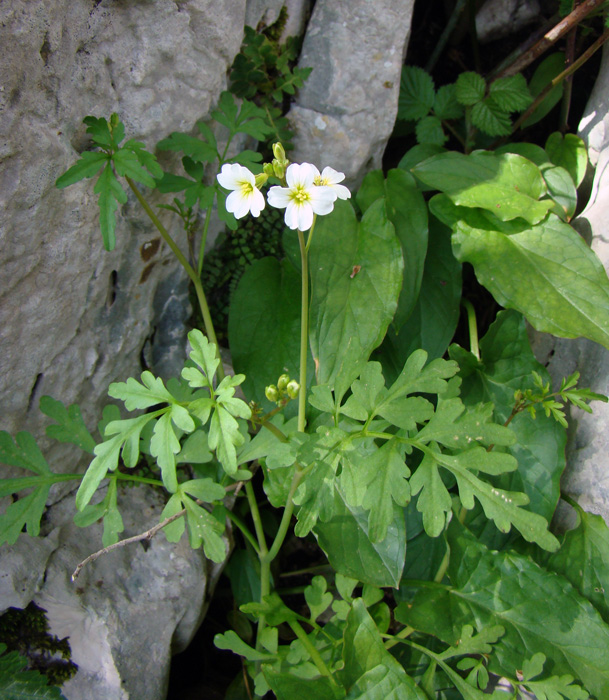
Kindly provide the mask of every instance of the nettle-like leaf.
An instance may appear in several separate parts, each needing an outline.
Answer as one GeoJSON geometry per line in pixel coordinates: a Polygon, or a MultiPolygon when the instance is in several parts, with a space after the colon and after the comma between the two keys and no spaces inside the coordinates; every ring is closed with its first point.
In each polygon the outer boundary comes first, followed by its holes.
{"type": "Polygon", "coordinates": [[[462,105],[471,106],[479,102],[484,98],[486,89],[486,84],[483,77],[474,72],[464,72],[459,75],[456,84],[456,98],[462,105]]]}
{"type": "Polygon", "coordinates": [[[456,84],[449,84],[439,88],[436,94],[433,107],[433,112],[439,119],[444,120],[458,119],[462,117],[464,113],[463,105],[457,100],[456,89],[456,84]]]}
{"type": "Polygon", "coordinates": [[[227,127],[230,132],[230,137],[237,133],[244,133],[253,137],[259,141],[263,141],[272,130],[266,122],[266,114],[263,108],[257,107],[254,103],[244,99],[241,104],[240,108],[237,107],[234,96],[229,91],[224,91],[221,95],[216,109],[211,112],[211,116],[219,123],[227,127]]]}
{"type": "Polygon", "coordinates": [[[442,146],[448,140],[448,136],[444,132],[440,118],[434,115],[430,115],[423,118],[417,122],[415,129],[416,136],[418,144],[428,144],[442,146]]]}
{"type": "Polygon", "coordinates": [[[7,652],[7,647],[4,643],[0,643],[0,696],[5,700],[67,700],[58,686],[49,686],[47,677],[36,670],[25,670],[28,664],[27,658],[15,651],[7,652]]]}
{"type": "Polygon", "coordinates": [[[531,103],[533,99],[527,86],[526,80],[522,74],[501,78],[492,82],[489,87],[489,93],[498,109],[508,112],[521,111],[525,110],[531,103]]]}
{"type": "Polygon", "coordinates": [[[426,116],[434,105],[435,93],[433,78],[424,69],[414,66],[405,66],[402,70],[399,99],[398,100],[398,119],[407,120],[419,120],[426,116]]]}
{"type": "Polygon", "coordinates": [[[494,96],[491,95],[484,100],[473,105],[471,112],[471,116],[472,124],[479,129],[490,136],[505,136],[511,134],[512,123],[508,112],[502,109],[497,102],[494,96]]]}

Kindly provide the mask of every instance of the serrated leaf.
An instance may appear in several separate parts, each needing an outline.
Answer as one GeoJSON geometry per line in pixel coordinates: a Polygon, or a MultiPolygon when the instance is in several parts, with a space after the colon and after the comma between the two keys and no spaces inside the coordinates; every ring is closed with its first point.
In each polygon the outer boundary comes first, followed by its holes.
{"type": "Polygon", "coordinates": [[[533,99],[527,85],[526,80],[522,74],[516,74],[516,75],[500,78],[492,82],[489,87],[489,94],[493,97],[493,102],[499,110],[506,112],[523,111],[530,105],[533,99]]]}
{"type": "Polygon", "coordinates": [[[439,88],[436,94],[433,109],[434,113],[439,119],[444,120],[458,119],[462,117],[464,113],[463,105],[457,100],[456,91],[456,84],[449,84],[439,88]]]}
{"type": "Polygon", "coordinates": [[[417,122],[415,129],[416,136],[418,144],[424,144],[441,146],[449,139],[444,131],[441,120],[436,115],[429,115],[417,122]]]}
{"type": "MultiPolygon", "coordinates": [[[[83,119],[83,123],[87,125],[86,131],[98,145],[109,148],[118,147],[111,134],[108,122],[104,117],[98,118],[94,116],[87,116],[83,119]]],[[[124,127],[118,122],[122,128],[118,134],[121,139],[124,132],[124,127]]],[[[110,119],[117,118],[117,114],[113,114],[110,119]]]]}
{"type": "Polygon", "coordinates": [[[7,648],[5,644],[0,643],[0,696],[5,700],[67,700],[58,686],[49,686],[47,677],[35,670],[24,670],[28,663],[27,658],[14,651],[6,653],[7,648]]]}
{"type": "Polygon", "coordinates": [[[433,79],[426,71],[419,67],[413,66],[404,66],[402,70],[398,103],[398,119],[409,120],[417,120],[426,116],[433,106],[435,97],[435,91],[433,79]]]}
{"type": "Polygon", "coordinates": [[[79,406],[73,403],[67,409],[63,403],[48,396],[42,396],[40,400],[40,410],[46,415],[54,419],[57,423],[47,427],[46,432],[48,436],[62,442],[68,442],[76,445],[84,451],[92,453],[95,445],[95,441],[85,425],[79,406]]]}
{"type": "Polygon", "coordinates": [[[93,177],[110,159],[110,155],[104,152],[94,151],[84,151],[80,159],[56,180],[55,186],[60,189],[67,187],[83,179],[93,177]]]}
{"type": "Polygon", "coordinates": [[[459,75],[456,84],[456,98],[462,105],[471,106],[481,101],[484,97],[486,88],[486,84],[482,76],[474,72],[464,72],[459,75]]]}
{"type": "Polygon", "coordinates": [[[484,100],[473,105],[471,112],[471,120],[473,125],[489,136],[505,136],[510,134],[512,129],[512,123],[508,113],[499,106],[493,96],[489,96],[484,100]]]}
{"type": "Polygon", "coordinates": [[[155,180],[157,180],[163,176],[163,171],[161,167],[158,163],[155,156],[151,153],[145,150],[145,144],[131,139],[123,144],[123,149],[131,150],[135,155],[142,166],[143,166],[148,170],[155,180]]]}

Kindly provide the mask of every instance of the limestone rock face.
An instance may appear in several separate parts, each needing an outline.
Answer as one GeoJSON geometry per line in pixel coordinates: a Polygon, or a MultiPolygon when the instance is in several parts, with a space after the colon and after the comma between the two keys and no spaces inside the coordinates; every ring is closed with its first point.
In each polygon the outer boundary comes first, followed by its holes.
{"type": "MultiPolygon", "coordinates": [[[[111,254],[103,251],[96,200],[90,180],[59,192],[53,183],[89,144],[82,121],[85,115],[108,116],[115,110],[125,123],[127,136],[142,139],[149,148],[174,130],[187,131],[212,108],[226,82],[226,72],[242,42],[246,0],[204,0],[115,2],[108,0],[17,0],[0,5],[0,235],[1,239],[0,338],[0,394],[2,401],[0,428],[14,432],[22,428],[41,434],[38,399],[47,393],[67,403],[80,402],[89,421],[96,421],[109,383],[141,372],[140,353],[151,337],[158,347],[153,354],[166,358],[166,325],[155,335],[154,298],[160,284],[183,277],[169,251],[132,198],[123,208],[117,228],[117,247],[111,254]]],[[[180,238],[180,226],[163,216],[175,236],[180,238]]],[[[168,342],[175,345],[175,327],[168,342]]]]}
{"type": "Polygon", "coordinates": [[[291,160],[312,162],[321,169],[328,165],[347,174],[347,185],[358,185],[367,170],[380,167],[382,155],[395,121],[402,65],[410,29],[413,3],[396,0],[356,0],[339,4],[330,0],[317,0],[307,30],[298,66],[314,68],[288,115],[296,130],[295,149],[290,156],[291,160]]]}
{"type": "MultiPolygon", "coordinates": [[[[609,524],[609,404],[592,402],[593,413],[589,414],[578,409],[571,409],[570,437],[567,447],[567,467],[563,480],[563,488],[587,510],[602,515],[609,524]]],[[[605,48],[600,72],[580,125],[580,134],[588,144],[591,162],[596,168],[590,199],[585,209],[572,223],[587,240],[592,240],[591,246],[609,271],[609,106],[609,51],[605,48]]],[[[589,387],[598,392],[609,395],[609,351],[601,346],[585,339],[569,340],[559,339],[553,342],[537,337],[538,354],[542,362],[546,360],[555,384],[576,370],[581,373],[580,385],[589,387]]]]}

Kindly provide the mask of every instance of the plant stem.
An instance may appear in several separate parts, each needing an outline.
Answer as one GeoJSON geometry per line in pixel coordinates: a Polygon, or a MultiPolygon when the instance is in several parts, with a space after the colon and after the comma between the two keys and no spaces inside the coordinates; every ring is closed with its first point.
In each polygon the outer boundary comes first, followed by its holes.
{"type": "Polygon", "coordinates": [[[446,44],[456,25],[466,4],[466,0],[458,0],[441,36],[438,41],[434,50],[425,67],[425,70],[429,73],[431,73],[444,49],[446,44]]]}
{"type": "Polygon", "coordinates": [[[235,514],[234,512],[227,508],[226,510],[226,514],[230,521],[241,531],[244,536],[252,546],[257,555],[260,555],[258,544],[256,540],[250,531],[240,517],[235,514]]]}
{"type": "Polygon", "coordinates": [[[324,662],[319,652],[315,647],[298,621],[288,621],[288,624],[294,633],[309,653],[313,662],[319,671],[321,675],[328,677],[328,678],[333,685],[337,686],[336,682],[333,678],[331,673],[324,662]]]}
{"type": "Polygon", "coordinates": [[[463,298],[461,302],[467,313],[468,319],[468,325],[470,341],[470,352],[480,361],[480,355],[478,337],[475,309],[469,300],[463,298]]]}
{"type": "Polygon", "coordinates": [[[164,488],[164,485],[162,481],[155,479],[137,476],[123,473],[118,471],[111,475],[119,480],[128,481],[162,487],[164,488]]]}
{"type": "Polygon", "coordinates": [[[200,277],[202,272],[204,259],[205,250],[209,226],[213,205],[213,199],[212,204],[208,207],[205,218],[205,222],[202,234],[199,253],[197,269],[198,275],[200,277]]]}
{"type": "Polygon", "coordinates": [[[493,79],[510,76],[520,72],[534,61],[541,55],[551,46],[580,22],[588,15],[601,6],[606,0],[585,0],[581,4],[576,7],[568,16],[564,18],[549,31],[532,47],[522,54],[513,63],[494,75],[493,79]]]}
{"type": "Polygon", "coordinates": [[[217,371],[218,378],[220,381],[225,377],[222,361],[220,356],[219,347],[209,309],[203,289],[200,277],[188,261],[171,236],[159,219],[130,177],[126,176],[126,179],[131,189],[151,220],[178,260],[190,278],[193,283],[203,318],[206,333],[209,339],[216,347],[216,352],[217,356],[220,360],[217,371]]]}
{"type": "MultiPolygon", "coordinates": [[[[308,319],[309,315],[308,302],[308,297],[309,293],[308,286],[308,251],[304,239],[304,233],[298,229],[298,238],[300,247],[302,272],[301,295],[301,326],[300,349],[300,374],[299,381],[300,387],[298,399],[298,431],[304,432],[305,428],[306,398],[307,390],[307,369],[308,347],[308,319]]],[[[313,226],[309,235],[309,242],[313,228],[313,226]]]]}
{"type": "Polygon", "coordinates": [[[536,109],[554,87],[574,73],[579,68],[609,39],[609,29],[605,29],[602,35],[569,67],[554,78],[536,98],[526,111],[517,119],[512,128],[512,134],[523,124],[536,109]]]}

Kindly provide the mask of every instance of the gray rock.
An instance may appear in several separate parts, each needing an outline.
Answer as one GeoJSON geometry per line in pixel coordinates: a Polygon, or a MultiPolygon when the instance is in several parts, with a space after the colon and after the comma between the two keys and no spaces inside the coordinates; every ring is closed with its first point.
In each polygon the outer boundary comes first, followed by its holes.
{"type": "Polygon", "coordinates": [[[410,28],[413,3],[396,0],[357,0],[347,3],[337,3],[330,0],[317,0],[307,30],[299,63],[299,67],[312,67],[313,71],[306,82],[288,116],[296,131],[295,149],[289,157],[296,162],[312,162],[320,168],[329,165],[347,175],[347,184],[353,186],[361,181],[366,171],[380,167],[383,152],[394,125],[402,64],[410,28]]]}
{"type": "Polygon", "coordinates": [[[541,9],[538,0],[487,0],[476,14],[476,29],[478,40],[483,43],[502,38],[517,33],[540,16],[541,9]]]}
{"type": "MultiPolygon", "coordinates": [[[[73,500],[69,497],[47,510],[46,527],[51,532],[47,537],[34,539],[22,535],[14,546],[0,548],[0,591],[3,606],[24,607],[32,600],[46,611],[52,633],[61,638],[69,637],[73,660],[78,666],[78,674],[61,688],[67,700],[162,700],[166,692],[171,654],[181,651],[187,646],[201,622],[221,567],[208,561],[201,550],[191,550],[185,537],[177,544],[168,543],[161,532],[148,543],[135,543],[108,553],[85,566],[75,583],[70,578],[77,564],[101,547],[101,524],[80,530],[72,524],[73,500]]],[[[135,535],[157,523],[164,503],[153,489],[128,488],[118,492],[125,528],[124,537],[135,535]]]]}
{"type": "MultiPolygon", "coordinates": [[[[609,404],[594,401],[592,415],[577,409],[571,409],[570,437],[567,448],[567,467],[562,484],[565,491],[572,496],[588,511],[600,514],[609,524],[609,404]]],[[[609,270],[609,234],[606,227],[609,217],[609,120],[607,96],[609,92],[609,51],[605,50],[601,69],[581,123],[581,136],[589,143],[591,159],[596,168],[590,199],[585,209],[573,223],[585,237],[591,234],[592,248],[609,270]]],[[[590,387],[595,391],[609,395],[609,351],[601,346],[584,339],[570,340],[558,339],[554,341],[536,334],[535,349],[541,361],[546,362],[555,384],[576,370],[581,373],[580,385],[590,387]]]]}

